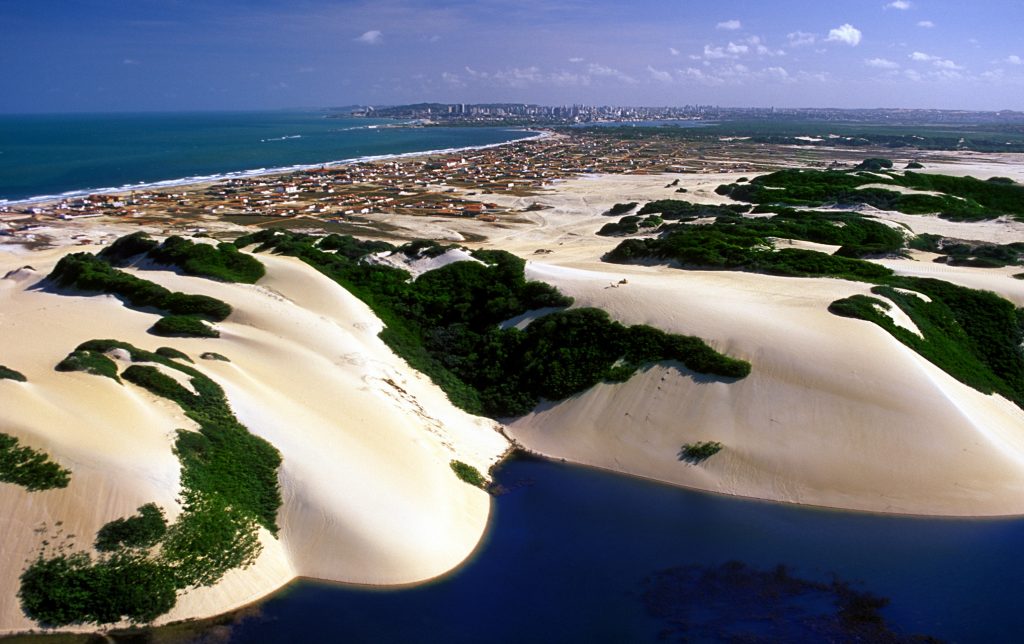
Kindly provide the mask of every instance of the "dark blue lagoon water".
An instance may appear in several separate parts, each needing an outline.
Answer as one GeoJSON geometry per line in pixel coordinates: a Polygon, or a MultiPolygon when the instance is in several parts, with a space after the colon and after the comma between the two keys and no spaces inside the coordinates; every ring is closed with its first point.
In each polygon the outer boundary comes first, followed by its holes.
{"type": "MultiPolygon", "coordinates": [[[[1024,520],[942,520],[852,513],[788,506],[693,492],[585,468],[529,459],[515,459],[503,465],[496,477],[510,491],[495,498],[489,534],[473,559],[453,574],[425,586],[399,590],[381,590],[307,582],[298,583],[261,605],[257,616],[241,619],[230,631],[230,642],[356,641],[365,642],[652,642],[672,623],[650,614],[644,600],[644,580],[658,571],[686,564],[713,570],[732,559],[752,570],[770,570],[783,563],[795,577],[826,583],[834,573],[856,587],[892,600],[881,612],[889,626],[902,634],[921,633],[956,642],[1024,642],[1024,556],[1024,520]]],[[[730,618],[770,642],[787,639],[770,629],[788,613],[746,606],[739,617],[728,617],[728,605],[750,594],[749,578],[731,587],[697,586],[686,598],[688,612],[699,621],[726,610],[717,630],[689,631],[690,641],[718,641],[733,632],[730,618]]],[[[804,608],[830,608],[831,599],[806,598],[804,608]]],[[[806,631],[786,641],[806,641],[806,631]]],[[[677,629],[667,639],[676,642],[681,636],[677,629]]]]}
{"type": "Polygon", "coordinates": [[[317,164],[367,157],[489,145],[531,136],[526,131],[503,128],[447,128],[395,127],[396,121],[327,117],[323,111],[299,112],[256,112],[38,115],[22,116],[0,115],[0,199],[14,200],[50,195],[248,171],[317,164]]]}

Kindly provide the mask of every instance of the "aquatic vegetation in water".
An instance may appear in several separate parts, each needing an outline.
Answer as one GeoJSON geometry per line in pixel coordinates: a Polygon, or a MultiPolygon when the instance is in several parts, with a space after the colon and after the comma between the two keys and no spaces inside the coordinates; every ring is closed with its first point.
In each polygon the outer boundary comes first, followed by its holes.
{"type": "Polygon", "coordinates": [[[718,566],[685,565],[659,571],[643,580],[642,598],[648,613],[664,622],[661,639],[676,641],[808,642],[869,642],[894,644],[916,642],[937,642],[933,638],[899,633],[887,625],[881,612],[890,601],[834,577],[827,583],[796,577],[782,564],[771,570],[758,570],[736,560],[718,566]]]}

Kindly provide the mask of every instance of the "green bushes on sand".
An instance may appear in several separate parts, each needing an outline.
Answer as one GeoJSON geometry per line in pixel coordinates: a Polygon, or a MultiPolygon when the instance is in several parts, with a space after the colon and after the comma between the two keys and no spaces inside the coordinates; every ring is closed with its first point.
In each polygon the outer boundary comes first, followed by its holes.
{"type": "Polygon", "coordinates": [[[636,213],[640,215],[656,214],[661,216],[663,220],[678,221],[684,221],[707,217],[732,216],[743,214],[749,210],[748,206],[740,204],[724,205],[717,205],[697,204],[681,200],[667,199],[648,202],[636,213]]]}
{"type": "Polygon", "coordinates": [[[178,360],[184,360],[185,362],[192,363],[192,359],[185,353],[171,347],[160,347],[154,352],[158,355],[166,358],[178,360]]]}
{"type": "Polygon", "coordinates": [[[610,222],[602,226],[596,234],[603,236],[619,236],[633,234],[639,232],[643,229],[654,229],[661,225],[664,221],[661,216],[651,215],[644,217],[633,215],[621,218],[618,222],[610,222]]]}
{"type": "Polygon", "coordinates": [[[932,234],[920,234],[907,244],[911,248],[940,254],[946,256],[935,260],[955,266],[969,266],[983,268],[993,268],[1021,264],[1024,256],[1024,243],[1018,242],[1000,245],[951,239],[932,234]]]}
{"type": "Polygon", "coordinates": [[[70,480],[70,471],[52,462],[44,452],[19,444],[17,437],[0,432],[0,481],[21,486],[30,491],[36,491],[66,487],[70,480]]]}
{"type": "Polygon", "coordinates": [[[702,442],[688,443],[681,446],[678,456],[679,460],[693,464],[697,464],[706,460],[720,451],[723,447],[722,443],[715,441],[700,441],[702,442]]]}
{"type": "Polygon", "coordinates": [[[233,244],[225,243],[214,245],[193,242],[178,236],[171,236],[158,246],[148,252],[148,257],[157,263],[175,266],[181,269],[185,274],[221,280],[221,281],[253,284],[265,275],[265,269],[261,262],[249,255],[240,252],[233,244]]]}
{"type": "Polygon", "coordinates": [[[19,372],[2,365],[0,365],[0,380],[7,379],[19,382],[26,382],[25,376],[19,372]]]}
{"type": "Polygon", "coordinates": [[[178,315],[194,315],[217,321],[225,319],[231,312],[230,306],[219,300],[206,296],[172,292],[161,286],[114,268],[108,263],[89,253],[73,253],[63,257],[47,278],[60,286],[116,295],[132,306],[138,308],[154,308],[178,315]]]}
{"type": "Polygon", "coordinates": [[[487,481],[483,475],[474,467],[458,460],[453,460],[449,463],[451,468],[459,479],[469,484],[482,489],[486,489],[487,485],[487,481]]]}
{"type": "Polygon", "coordinates": [[[1024,350],[1020,347],[1024,339],[1024,310],[993,293],[966,288],[935,279],[895,277],[872,289],[874,293],[885,297],[906,313],[915,324],[921,335],[897,325],[883,312],[890,304],[859,294],[830,304],[829,310],[835,314],[873,322],[958,380],[984,393],[998,393],[1024,408],[1024,350]],[[907,290],[925,295],[930,301],[906,292],[907,290]]]}
{"type": "Polygon", "coordinates": [[[65,372],[79,371],[110,378],[121,383],[116,363],[102,352],[78,349],[71,353],[55,366],[55,370],[65,372]]]}
{"type": "Polygon", "coordinates": [[[150,332],[155,335],[167,337],[186,337],[219,338],[221,333],[199,318],[191,316],[169,315],[161,318],[151,327],[150,332]]]}
{"type": "Polygon", "coordinates": [[[130,517],[117,519],[106,524],[98,531],[94,546],[99,552],[107,552],[123,548],[149,548],[157,544],[165,536],[167,529],[167,524],[162,510],[155,503],[148,503],[138,508],[138,514],[130,517]]]}
{"type": "Polygon", "coordinates": [[[905,240],[900,232],[881,223],[849,214],[786,211],[771,217],[748,218],[732,216],[718,217],[712,223],[696,225],[682,224],[662,228],[662,234],[657,238],[625,240],[605,256],[606,262],[625,263],[654,259],[677,262],[686,268],[742,270],[787,276],[816,277],[826,276],[873,281],[892,275],[890,269],[855,258],[865,255],[898,252],[905,240]],[[794,239],[842,245],[836,255],[796,248],[776,249],[775,238],[794,239]]]}
{"type": "Polygon", "coordinates": [[[109,523],[97,534],[97,547],[103,553],[95,559],[84,553],[42,553],[22,574],[19,595],[25,614],[42,624],[105,623],[126,619],[135,622],[149,621],[171,609],[178,590],[214,584],[229,570],[251,564],[260,553],[259,526],[277,534],[276,514],[281,502],[277,471],[281,461],[280,453],[266,441],[249,433],[233,414],[221,388],[202,373],[169,357],[113,340],[93,340],[80,345],[75,352],[103,353],[117,348],[127,351],[134,363],[120,375],[126,380],[179,405],[198,426],[198,431],[179,430],[174,449],[180,461],[183,511],[173,525],[165,526],[161,510],[152,504],[140,507],[138,515],[109,523]],[[177,371],[188,378],[188,388],[150,363],[177,371]]]}
{"type": "Polygon", "coordinates": [[[269,250],[302,258],[368,304],[386,325],[380,336],[396,353],[443,388],[453,403],[472,413],[501,417],[525,414],[543,399],[557,400],[574,395],[604,380],[622,381],[644,364],[676,359],[692,370],[728,378],[741,378],[749,372],[749,364],[717,353],[697,338],[666,334],[648,327],[624,327],[596,309],[579,309],[552,313],[530,323],[525,330],[498,328],[503,321],[536,309],[568,307],[573,301],[546,284],[525,280],[523,260],[503,251],[477,251],[472,254],[480,262],[456,262],[411,279],[407,272],[389,267],[369,264],[347,256],[323,252],[312,237],[276,231],[262,231],[235,241],[241,246],[257,244],[257,251],[269,250]]]}
{"type": "Polygon", "coordinates": [[[626,203],[616,203],[603,214],[610,216],[617,216],[622,215],[632,210],[637,206],[637,202],[628,202],[626,203]]]}
{"type": "Polygon", "coordinates": [[[120,238],[99,253],[98,257],[115,265],[123,265],[132,258],[143,255],[156,263],[176,267],[186,274],[229,282],[254,283],[265,275],[265,267],[256,259],[240,252],[233,244],[223,243],[216,245],[196,243],[179,236],[168,237],[163,243],[158,243],[143,232],[137,232],[120,238]]]}
{"type": "Polygon", "coordinates": [[[742,202],[788,206],[818,207],[826,204],[847,205],[864,205],[911,214],[935,214],[952,220],[977,220],[994,218],[1004,215],[1024,216],[1024,186],[1012,183],[982,181],[975,178],[905,172],[901,175],[887,172],[885,177],[859,172],[859,168],[852,172],[787,169],[758,177],[745,184],[736,183],[719,186],[716,192],[742,202]],[[934,192],[939,194],[906,194],[882,188],[862,188],[869,184],[890,184],[923,192],[934,192]]]}
{"type": "Polygon", "coordinates": [[[137,623],[150,622],[174,607],[178,588],[171,573],[163,563],[138,552],[124,551],[95,560],[87,553],[60,553],[51,557],[42,555],[22,573],[18,595],[24,613],[41,624],[52,626],[86,623],[108,624],[126,620],[137,623]]]}

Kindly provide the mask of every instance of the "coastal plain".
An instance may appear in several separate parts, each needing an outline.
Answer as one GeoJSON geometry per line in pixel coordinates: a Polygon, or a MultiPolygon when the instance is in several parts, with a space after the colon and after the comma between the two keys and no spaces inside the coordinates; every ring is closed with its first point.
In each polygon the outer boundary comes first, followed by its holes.
{"type": "MultiPolygon", "coordinates": [[[[831,301],[870,292],[868,284],[833,278],[791,278],[744,272],[685,270],[669,264],[609,264],[600,260],[622,240],[595,235],[613,204],[675,198],[711,205],[730,203],[714,189],[768,169],[806,163],[806,153],[743,160],[741,169],[717,162],[699,172],[600,172],[547,177],[539,185],[477,188],[470,184],[419,187],[436,199],[494,203],[486,218],[379,211],[342,223],[355,234],[386,240],[438,239],[478,248],[506,250],[526,260],[526,276],[555,286],[579,305],[601,308],[619,321],[702,338],[716,350],[751,363],[751,375],[738,381],[694,373],[675,363],[650,364],[624,383],[603,383],[561,402],[545,401],[529,414],[500,423],[455,409],[440,389],[398,357],[377,336],[383,324],[362,301],[299,259],[258,252],[267,274],[254,285],[223,283],[146,267],[128,270],[174,291],[218,297],[234,308],[216,339],[157,338],[146,332],[153,316],[124,307],[115,297],[56,292],[43,279],[67,252],[101,248],[79,243],[146,229],[157,237],[195,228],[222,240],[247,232],[239,222],[211,216],[169,223],[154,215],[37,222],[30,241],[0,245],[0,329],[5,342],[0,362],[25,374],[27,383],[0,380],[3,431],[46,453],[72,473],[68,488],[34,493],[0,482],[0,634],[33,629],[18,603],[19,574],[48,538],[86,548],[100,526],[155,501],[173,518],[180,509],[174,430],[195,426],[177,407],[142,390],[89,374],[56,372],[52,367],[83,341],[111,337],[150,350],[166,345],[182,351],[223,388],[240,422],[282,451],[280,538],[261,530],[262,554],[251,567],[230,572],[217,586],[187,591],[160,623],[219,614],[249,604],[299,577],[378,585],[413,584],[447,573],[469,557],[487,530],[489,495],[455,477],[448,464],[456,459],[486,472],[513,444],[538,454],[706,491],[849,510],[948,516],[1024,515],[1024,410],[997,394],[986,395],[958,381],[873,324],[828,313],[831,301]],[[679,458],[682,444],[720,441],[723,451],[698,465],[679,458]],[[200,359],[209,350],[229,361],[200,359]]],[[[1024,282],[1013,277],[1014,270],[936,265],[930,253],[915,251],[907,257],[874,260],[902,275],[924,275],[995,293],[1024,306],[1024,282]]],[[[971,223],[873,210],[870,215],[912,231],[1005,244],[1024,240],[1024,223],[1008,218],[971,223]]],[[[1024,180],[1020,155],[965,153],[955,160],[947,153],[923,159],[929,172],[1024,180]]],[[[306,218],[298,229],[319,230],[306,218]]],[[[854,158],[849,150],[823,154],[854,158]]]]}

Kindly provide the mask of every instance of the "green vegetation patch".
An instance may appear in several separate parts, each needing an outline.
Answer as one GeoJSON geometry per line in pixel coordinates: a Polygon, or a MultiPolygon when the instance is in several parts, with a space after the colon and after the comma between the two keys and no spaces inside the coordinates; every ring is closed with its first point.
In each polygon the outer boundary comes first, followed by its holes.
{"type": "Polygon", "coordinates": [[[397,250],[395,246],[387,242],[357,239],[349,235],[331,234],[320,239],[317,245],[321,250],[335,252],[351,259],[358,259],[368,254],[382,252],[391,252],[397,250]]]}
{"type": "Polygon", "coordinates": [[[457,406],[472,413],[501,417],[525,414],[543,399],[558,400],[577,394],[602,381],[623,381],[645,364],[676,359],[691,370],[727,378],[743,378],[749,371],[749,364],[717,353],[697,338],[667,334],[649,327],[625,327],[595,308],[555,312],[532,322],[525,330],[498,328],[504,321],[536,309],[568,307],[572,301],[547,284],[525,280],[524,260],[502,251],[474,251],[477,262],[456,262],[426,273],[413,281],[406,271],[359,261],[355,258],[321,251],[312,237],[276,231],[265,231],[237,240],[238,245],[259,244],[258,248],[299,257],[365,301],[385,324],[380,338],[414,368],[430,376],[457,406]]]}
{"type": "Polygon", "coordinates": [[[712,205],[691,203],[683,200],[666,199],[648,202],[638,211],[637,215],[658,214],[663,220],[678,221],[690,221],[699,218],[742,215],[748,211],[749,207],[741,204],[723,205],[712,205]]]}
{"type": "Polygon", "coordinates": [[[22,486],[29,491],[38,491],[66,487],[70,480],[70,471],[54,463],[44,452],[20,445],[17,437],[0,432],[0,481],[22,486]]]}
{"type": "Polygon", "coordinates": [[[482,489],[486,489],[488,484],[486,478],[481,474],[477,468],[457,460],[453,460],[449,463],[451,468],[459,479],[469,484],[482,489]]]}
{"type": "Polygon", "coordinates": [[[0,365],[0,380],[7,379],[19,382],[26,382],[27,380],[23,374],[17,371],[2,365],[0,365]]]}
{"type": "Polygon", "coordinates": [[[162,510],[155,503],[148,503],[138,508],[138,514],[130,517],[117,519],[106,524],[98,531],[94,545],[99,552],[107,552],[123,548],[149,548],[156,545],[164,536],[167,531],[167,524],[162,510]]]}
{"type": "Polygon", "coordinates": [[[854,169],[856,171],[881,172],[881,171],[890,170],[893,168],[893,163],[891,160],[884,158],[867,158],[860,162],[854,169]]]}
{"type": "Polygon", "coordinates": [[[122,373],[124,379],[178,404],[189,418],[197,423],[199,431],[178,430],[174,451],[180,460],[183,511],[175,523],[166,527],[161,510],[150,503],[138,509],[140,514],[106,524],[97,535],[96,544],[102,555],[95,559],[85,553],[69,553],[66,547],[49,554],[44,551],[22,574],[19,595],[25,614],[42,624],[52,626],[79,623],[109,623],[125,619],[135,622],[148,622],[172,608],[178,591],[191,587],[213,585],[232,569],[250,565],[261,551],[257,529],[262,526],[277,535],[276,513],[282,501],[276,472],[282,460],[278,451],[266,441],[249,433],[233,414],[221,388],[205,375],[164,355],[143,350],[116,340],[93,340],[78,346],[78,351],[106,352],[116,348],[127,351],[135,363],[152,362],[188,375],[191,390],[150,364],[133,364],[122,373]]]}
{"type": "Polygon", "coordinates": [[[221,354],[213,352],[205,352],[200,355],[201,359],[227,362],[231,361],[226,357],[221,354]]]}
{"type": "Polygon", "coordinates": [[[177,315],[193,315],[207,318],[214,321],[221,321],[231,313],[231,306],[212,297],[174,292],[147,280],[142,279],[117,269],[91,253],[73,253],[63,257],[47,278],[59,286],[115,295],[134,308],[155,308],[177,315]]]}
{"type": "Polygon", "coordinates": [[[868,255],[897,253],[905,243],[902,233],[882,223],[848,213],[797,212],[788,210],[774,216],[753,218],[736,216],[717,217],[711,224],[681,224],[663,227],[658,238],[625,240],[603,258],[612,263],[626,263],[654,259],[677,262],[685,267],[724,270],[743,270],[784,276],[813,277],[831,276],[859,280],[875,281],[893,274],[888,268],[856,259],[868,255]],[[776,250],[775,237],[841,245],[835,255],[802,249],[790,248],[776,250]]]}
{"type": "Polygon", "coordinates": [[[941,254],[935,261],[955,266],[968,266],[980,268],[995,268],[1022,264],[1024,256],[1024,243],[1018,242],[1001,245],[953,239],[931,234],[920,234],[908,243],[909,248],[941,254]]]}
{"type": "Polygon", "coordinates": [[[886,297],[909,316],[922,335],[917,334],[897,325],[882,311],[890,306],[874,298],[858,295],[833,302],[828,309],[835,314],[873,322],[958,380],[986,394],[998,393],[1024,408],[1024,350],[1020,347],[1024,339],[1024,310],[993,293],[966,288],[935,279],[895,277],[871,290],[876,294],[886,297]],[[921,293],[932,301],[908,294],[905,290],[921,293]]]}
{"type": "Polygon", "coordinates": [[[190,363],[194,362],[188,355],[181,351],[170,347],[160,347],[155,352],[157,355],[171,359],[183,360],[190,363]]]}
{"type": "Polygon", "coordinates": [[[436,241],[430,240],[417,240],[405,244],[397,248],[396,252],[403,254],[410,258],[435,258],[451,250],[459,248],[456,244],[442,244],[436,241]]]}
{"type": "Polygon", "coordinates": [[[695,465],[706,460],[721,451],[723,446],[720,442],[714,441],[700,441],[702,442],[688,443],[681,446],[678,456],[679,460],[695,465]]]}
{"type": "Polygon", "coordinates": [[[220,337],[220,333],[202,320],[193,316],[170,315],[162,317],[151,327],[150,332],[155,335],[167,337],[187,337],[216,338],[220,337]]]}
{"type": "Polygon", "coordinates": [[[641,229],[655,229],[662,225],[664,220],[660,216],[654,215],[643,217],[635,215],[622,217],[618,222],[610,222],[604,225],[596,234],[603,236],[620,236],[634,234],[643,230],[641,229]]]}
{"type": "Polygon", "coordinates": [[[638,205],[637,202],[629,202],[625,203],[616,203],[603,214],[609,216],[617,216],[622,215],[634,209],[638,205]]]}
{"type": "Polygon", "coordinates": [[[1024,186],[979,180],[972,177],[959,177],[919,173],[908,171],[901,175],[889,172],[882,177],[857,171],[852,172],[788,169],[757,177],[748,183],[736,183],[719,186],[716,192],[742,202],[783,206],[819,207],[825,205],[853,206],[863,205],[910,214],[937,214],[945,219],[970,221],[996,218],[1005,215],[1024,216],[1024,186]],[[862,188],[869,184],[888,184],[936,194],[908,194],[880,188],[862,188]]]}
{"type": "Polygon", "coordinates": [[[257,259],[240,252],[237,247],[229,243],[212,244],[196,243],[179,236],[168,237],[163,243],[157,243],[142,231],[120,238],[101,252],[98,257],[115,265],[123,265],[133,258],[142,255],[159,264],[173,266],[179,269],[185,274],[229,282],[254,283],[264,276],[265,268],[257,259]]]}
{"type": "Polygon", "coordinates": [[[113,360],[100,351],[76,349],[56,365],[55,370],[63,372],[71,372],[78,371],[110,378],[120,383],[117,366],[113,360]]]}
{"type": "Polygon", "coordinates": [[[42,555],[22,573],[18,595],[25,614],[44,625],[52,626],[84,623],[107,624],[127,620],[137,623],[149,622],[173,608],[176,601],[177,587],[167,566],[143,553],[124,551],[95,560],[87,553],[60,553],[49,558],[42,555]]]}
{"type": "MultiPolygon", "coordinates": [[[[1024,355],[1022,351],[1024,311],[997,295],[952,285],[939,280],[899,277],[885,267],[856,258],[867,255],[899,252],[904,242],[901,231],[854,214],[785,210],[767,218],[719,217],[707,225],[679,224],[664,228],[657,239],[626,239],[604,258],[611,262],[629,262],[655,259],[676,261],[685,267],[722,270],[745,270],[791,277],[830,276],[877,284],[872,292],[890,299],[914,321],[922,336],[896,325],[886,313],[891,306],[887,301],[860,294],[833,302],[828,309],[834,314],[874,322],[957,379],[985,393],[996,392],[1024,407],[1024,355]],[[775,249],[775,237],[842,245],[835,255],[793,248],[775,249]],[[924,294],[931,302],[897,290],[906,289],[924,294]]],[[[909,242],[912,248],[948,253],[949,262],[979,266],[1019,262],[1024,244],[997,246],[963,243],[922,234],[909,242]]],[[[835,173],[843,181],[851,180],[851,175],[835,173]]]]}

